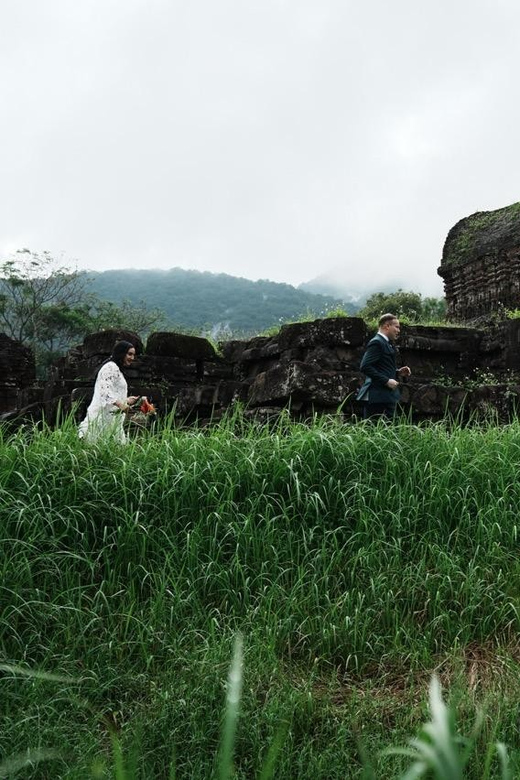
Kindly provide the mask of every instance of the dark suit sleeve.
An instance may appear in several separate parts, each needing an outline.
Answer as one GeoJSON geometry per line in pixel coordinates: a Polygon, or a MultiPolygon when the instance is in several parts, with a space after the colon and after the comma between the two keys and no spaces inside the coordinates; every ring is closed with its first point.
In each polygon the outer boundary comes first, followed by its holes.
{"type": "Polygon", "coordinates": [[[388,375],[381,372],[379,365],[383,357],[383,347],[379,339],[370,341],[364,354],[361,363],[360,368],[363,373],[375,382],[382,385],[386,385],[389,379],[395,378],[395,372],[388,375]]]}

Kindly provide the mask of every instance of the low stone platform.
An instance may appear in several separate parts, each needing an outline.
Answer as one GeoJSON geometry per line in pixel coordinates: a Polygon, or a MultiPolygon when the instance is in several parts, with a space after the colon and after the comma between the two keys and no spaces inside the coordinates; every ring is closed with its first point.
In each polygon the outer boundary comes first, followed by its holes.
{"type": "MultiPolygon", "coordinates": [[[[187,423],[196,420],[216,420],[237,403],[244,405],[250,414],[272,418],[277,410],[288,408],[293,417],[303,419],[317,413],[340,413],[348,420],[361,412],[354,398],[362,379],[359,366],[366,343],[372,335],[363,319],[352,317],[323,319],[283,326],[276,335],[257,337],[244,341],[226,341],[216,347],[205,339],[173,333],[152,333],[145,344],[136,333],[109,331],[90,335],[55,364],[44,387],[34,386],[34,362],[28,350],[7,340],[0,341],[0,363],[6,366],[0,400],[4,412],[15,418],[22,408],[30,419],[41,417],[53,425],[60,409],[62,414],[74,408],[78,418],[82,417],[91,398],[97,369],[108,356],[116,340],[123,338],[136,345],[137,357],[127,373],[130,394],[150,396],[161,415],[171,412],[187,423]]],[[[403,325],[398,347],[398,363],[410,365],[413,376],[402,385],[402,406],[413,420],[440,419],[448,414],[466,418],[476,415],[480,418],[493,412],[503,421],[516,413],[520,391],[520,320],[507,320],[487,328],[432,327],[403,325]]]]}

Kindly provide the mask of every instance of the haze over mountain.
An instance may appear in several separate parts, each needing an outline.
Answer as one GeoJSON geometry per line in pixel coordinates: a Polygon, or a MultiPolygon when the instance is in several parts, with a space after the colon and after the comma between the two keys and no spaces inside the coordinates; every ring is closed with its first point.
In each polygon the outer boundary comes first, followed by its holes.
{"type": "Polygon", "coordinates": [[[323,272],[359,289],[378,281],[429,295],[442,294],[436,271],[448,231],[458,220],[474,212],[500,208],[518,200],[517,73],[520,3],[516,0],[354,3],[343,0],[234,0],[186,2],[22,0],[0,3],[0,63],[3,76],[2,107],[0,258],[25,246],[76,259],[82,269],[164,268],[179,267],[298,285],[323,272]]]}
{"type": "Polygon", "coordinates": [[[162,309],[168,320],[168,327],[181,327],[211,334],[215,337],[234,335],[252,335],[289,321],[308,316],[319,317],[336,308],[341,308],[354,314],[357,305],[345,302],[337,296],[317,294],[285,284],[264,280],[253,281],[232,275],[173,268],[168,270],[140,270],[128,269],[89,273],[92,283],[92,290],[103,298],[118,303],[125,299],[135,304],[143,301],[147,307],[162,309]]]}
{"type": "Polygon", "coordinates": [[[344,275],[338,275],[333,272],[326,272],[300,284],[297,289],[316,294],[327,295],[334,297],[361,308],[369,296],[378,292],[390,293],[400,289],[417,292],[423,295],[431,295],[435,297],[442,297],[442,283],[439,278],[439,286],[418,285],[414,286],[408,281],[396,276],[387,275],[384,279],[374,282],[375,275],[362,286],[358,283],[353,283],[347,280],[344,275]]]}

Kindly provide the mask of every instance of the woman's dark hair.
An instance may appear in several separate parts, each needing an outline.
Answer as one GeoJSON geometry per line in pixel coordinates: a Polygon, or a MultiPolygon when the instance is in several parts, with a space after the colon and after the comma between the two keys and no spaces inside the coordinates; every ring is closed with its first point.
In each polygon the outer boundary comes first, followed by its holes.
{"type": "Polygon", "coordinates": [[[124,358],[128,352],[130,348],[135,348],[135,345],[128,341],[122,340],[115,343],[111,353],[110,360],[116,363],[118,367],[122,370],[124,358]]]}

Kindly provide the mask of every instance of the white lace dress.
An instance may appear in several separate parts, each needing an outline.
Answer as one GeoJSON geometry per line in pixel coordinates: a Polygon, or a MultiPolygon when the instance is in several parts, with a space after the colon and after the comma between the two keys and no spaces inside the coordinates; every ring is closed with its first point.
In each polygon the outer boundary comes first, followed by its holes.
{"type": "Polygon", "coordinates": [[[110,436],[122,444],[127,441],[123,426],[124,416],[114,404],[115,401],[125,402],[128,394],[127,383],[120,369],[114,361],[109,361],[102,366],[97,375],[93,397],[87,411],[85,419],[79,424],[79,436],[90,442],[96,441],[101,437],[110,436]]]}

